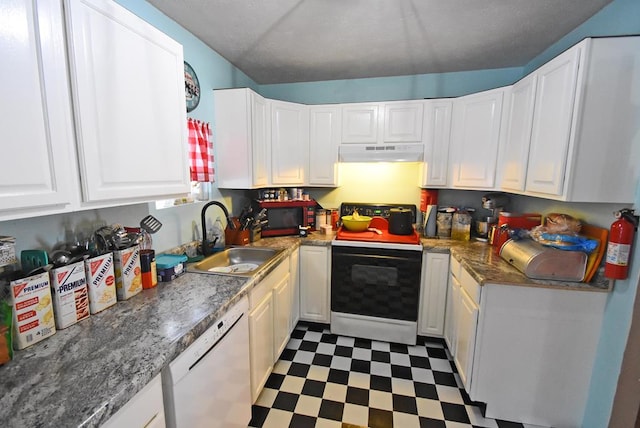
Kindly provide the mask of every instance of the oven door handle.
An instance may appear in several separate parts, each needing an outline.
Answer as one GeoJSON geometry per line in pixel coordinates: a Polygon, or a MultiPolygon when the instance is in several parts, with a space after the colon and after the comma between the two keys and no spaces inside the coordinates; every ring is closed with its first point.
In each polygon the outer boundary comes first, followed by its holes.
{"type": "Polygon", "coordinates": [[[366,259],[370,262],[372,259],[381,260],[393,261],[406,262],[414,262],[419,263],[421,262],[420,258],[413,258],[393,256],[383,255],[361,254],[350,253],[348,254],[343,253],[335,255],[340,258],[366,259]]]}

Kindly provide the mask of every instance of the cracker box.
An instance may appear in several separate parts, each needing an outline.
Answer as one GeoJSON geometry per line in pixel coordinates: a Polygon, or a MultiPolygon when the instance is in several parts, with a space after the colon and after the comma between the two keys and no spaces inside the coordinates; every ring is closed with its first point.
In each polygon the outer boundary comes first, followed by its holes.
{"type": "Polygon", "coordinates": [[[114,261],[114,267],[116,282],[116,294],[118,300],[125,300],[139,293],[142,289],[142,277],[140,259],[140,254],[139,245],[134,246],[126,249],[113,251],[114,261]]]}
{"type": "Polygon", "coordinates": [[[10,285],[11,293],[11,302],[13,306],[13,315],[14,345],[16,349],[23,349],[55,334],[54,311],[52,305],[52,298],[48,272],[12,281],[10,285]]]}
{"type": "Polygon", "coordinates": [[[59,329],[64,329],[80,321],[89,317],[89,301],[86,280],[84,265],[84,261],[80,261],[72,264],[54,269],[50,271],[52,293],[54,308],[56,327],[59,329]]]}
{"type": "Polygon", "coordinates": [[[113,256],[110,252],[106,254],[85,260],[85,269],[89,298],[89,306],[91,315],[97,313],[117,303],[113,256]]]}

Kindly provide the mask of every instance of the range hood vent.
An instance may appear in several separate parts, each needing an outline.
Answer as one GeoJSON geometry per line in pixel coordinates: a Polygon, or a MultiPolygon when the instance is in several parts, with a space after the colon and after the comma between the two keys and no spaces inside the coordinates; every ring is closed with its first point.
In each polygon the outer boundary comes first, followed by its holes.
{"type": "Polygon", "coordinates": [[[415,162],[423,160],[424,152],[424,146],[421,144],[382,144],[376,145],[344,144],[339,147],[339,162],[415,162]]]}

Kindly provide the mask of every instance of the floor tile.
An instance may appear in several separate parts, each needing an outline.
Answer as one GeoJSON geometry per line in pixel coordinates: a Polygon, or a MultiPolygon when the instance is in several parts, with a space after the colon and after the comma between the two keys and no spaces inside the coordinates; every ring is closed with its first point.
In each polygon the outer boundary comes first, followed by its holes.
{"type": "Polygon", "coordinates": [[[333,335],[326,325],[301,322],[292,333],[291,338],[276,364],[252,410],[251,428],[305,428],[309,427],[324,428],[425,428],[526,428],[521,424],[484,418],[481,411],[482,403],[473,403],[465,392],[459,375],[443,340],[419,337],[415,346],[333,335]]]}

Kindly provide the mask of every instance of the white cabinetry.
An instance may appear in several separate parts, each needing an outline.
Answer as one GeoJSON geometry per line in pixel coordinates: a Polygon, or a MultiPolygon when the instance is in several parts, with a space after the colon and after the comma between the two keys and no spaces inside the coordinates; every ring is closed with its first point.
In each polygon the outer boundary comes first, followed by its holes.
{"type": "Polygon", "coordinates": [[[271,105],[271,184],[276,186],[303,185],[305,181],[305,172],[308,161],[309,137],[309,122],[308,107],[304,105],[280,101],[269,101],[271,105]]]}
{"type": "Polygon", "coordinates": [[[252,399],[254,403],[273,369],[274,364],[289,339],[291,314],[292,308],[290,279],[289,270],[291,261],[287,258],[253,288],[249,294],[249,338],[251,377],[251,393],[252,399]]]}
{"type": "Polygon", "coordinates": [[[300,318],[300,298],[299,255],[299,249],[296,249],[290,256],[289,272],[291,284],[291,294],[292,298],[291,309],[291,320],[289,332],[292,332],[300,318]]]}
{"type": "Polygon", "coordinates": [[[330,252],[330,247],[320,246],[312,246],[302,245],[300,248],[300,319],[313,322],[326,323],[330,323],[330,265],[331,261],[330,252]]]}
{"type": "Polygon", "coordinates": [[[186,110],[184,92],[184,68],[182,46],[167,36],[112,1],[100,0],[66,0],[67,30],[71,69],[71,82],[75,115],[79,162],[84,200],[88,202],[121,201],[158,198],[168,195],[183,195],[189,192],[188,153],[186,130],[186,110]]]}
{"type": "Polygon", "coordinates": [[[633,179],[638,173],[637,154],[634,150],[635,138],[640,132],[640,123],[637,119],[637,99],[636,95],[640,84],[640,36],[586,39],[549,62],[533,73],[537,78],[525,191],[528,195],[575,202],[631,203],[634,199],[636,185],[633,179]]]}
{"type": "Polygon", "coordinates": [[[501,188],[507,190],[524,191],[526,176],[531,136],[537,76],[531,75],[513,85],[510,94],[511,101],[510,106],[508,128],[499,167],[501,188]]]}
{"type": "Polygon", "coordinates": [[[449,275],[449,260],[450,256],[448,254],[428,253],[424,253],[423,258],[422,278],[420,300],[420,304],[418,324],[418,335],[442,336],[444,332],[445,316],[445,310],[447,294],[447,279],[449,275]]]}
{"type": "Polygon", "coordinates": [[[341,122],[341,111],[339,106],[335,105],[309,106],[310,126],[308,175],[307,184],[311,186],[325,186],[334,187],[338,185],[337,165],[338,161],[338,147],[340,142],[341,122]]]}
{"type": "Polygon", "coordinates": [[[489,189],[494,187],[498,152],[501,134],[503,98],[505,90],[501,88],[462,97],[454,100],[451,138],[450,171],[452,179],[450,184],[454,187],[466,188],[489,189]]]}
{"type": "Polygon", "coordinates": [[[536,105],[531,128],[531,142],[526,183],[526,187],[528,191],[556,195],[562,195],[574,103],[579,60],[581,48],[574,48],[557,57],[534,72],[538,79],[538,84],[535,93],[535,101],[536,105]]]}
{"type": "Polygon", "coordinates": [[[271,118],[269,105],[266,99],[247,88],[214,90],[216,152],[217,156],[217,176],[219,188],[229,188],[248,189],[268,186],[270,173],[270,158],[271,118]]]}
{"type": "Polygon", "coordinates": [[[420,101],[398,101],[400,102],[342,104],[342,143],[362,143],[369,144],[413,142],[417,143],[422,141],[423,115],[424,102],[420,101]]]}
{"type": "Polygon", "coordinates": [[[454,257],[451,258],[452,271],[450,272],[447,293],[446,309],[445,314],[444,339],[452,357],[456,354],[456,324],[460,295],[460,283],[456,276],[453,275],[453,269],[454,257]]]}
{"type": "Polygon", "coordinates": [[[421,185],[424,187],[440,187],[448,185],[448,169],[451,126],[452,100],[430,100],[426,102],[424,112],[424,129],[423,136],[425,148],[421,185]]]}
{"type": "Polygon", "coordinates": [[[0,179],[3,184],[0,194],[0,220],[33,216],[76,210],[85,207],[100,207],[187,194],[189,190],[188,159],[182,46],[114,2],[101,0],[66,0],[63,6],[61,1],[37,2],[13,0],[0,6],[2,12],[11,17],[13,28],[25,37],[3,38],[0,46],[5,57],[1,73],[3,85],[1,137],[12,147],[11,159],[3,165],[0,179]],[[137,102],[131,102],[133,93],[137,102]]]}
{"type": "MultiPolygon", "coordinates": [[[[78,198],[72,115],[68,91],[65,45],[62,6],[57,2],[36,2],[24,0],[11,0],[0,5],[0,14],[11,21],[11,25],[3,29],[3,35],[0,39],[0,50],[3,55],[3,64],[0,68],[2,95],[0,99],[0,135],[3,142],[3,162],[0,171],[0,220],[54,212],[68,211],[78,198]],[[10,29],[21,37],[12,37],[10,29]]],[[[9,25],[8,20],[2,27],[9,25]]]]}
{"type": "Polygon", "coordinates": [[[130,400],[114,415],[102,426],[105,428],[117,428],[121,427],[142,428],[162,428],[166,427],[163,399],[161,376],[159,374],[130,400]]]}

